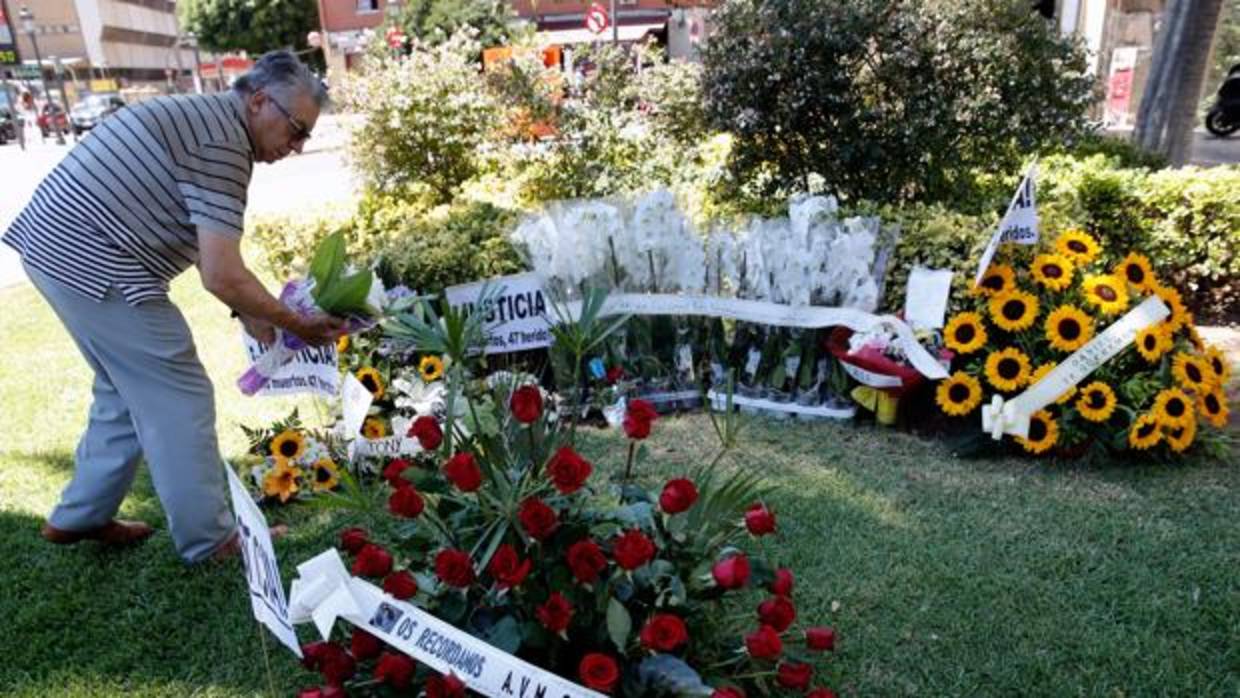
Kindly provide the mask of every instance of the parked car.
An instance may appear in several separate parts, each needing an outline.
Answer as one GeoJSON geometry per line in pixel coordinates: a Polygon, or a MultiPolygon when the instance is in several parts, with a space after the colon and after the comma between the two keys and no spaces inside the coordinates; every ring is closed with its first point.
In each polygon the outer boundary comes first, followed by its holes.
{"type": "Polygon", "coordinates": [[[79,134],[84,131],[92,128],[105,118],[125,106],[125,102],[115,93],[97,93],[86,96],[71,109],[70,120],[75,134],[79,134]]]}
{"type": "Polygon", "coordinates": [[[13,95],[6,85],[0,85],[0,146],[7,144],[11,140],[17,140],[20,125],[20,116],[17,110],[13,95]]]}
{"type": "Polygon", "coordinates": [[[48,136],[58,130],[67,131],[69,127],[68,119],[62,108],[53,102],[46,102],[41,108],[37,117],[37,124],[44,139],[48,136]]]}

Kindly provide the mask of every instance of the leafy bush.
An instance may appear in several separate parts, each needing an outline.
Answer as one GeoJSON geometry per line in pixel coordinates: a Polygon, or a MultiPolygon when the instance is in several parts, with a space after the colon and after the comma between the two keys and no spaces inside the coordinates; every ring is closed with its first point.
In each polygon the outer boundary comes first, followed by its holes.
{"type": "Polygon", "coordinates": [[[340,101],[345,109],[362,114],[361,124],[354,130],[350,148],[353,165],[368,189],[380,192],[401,192],[423,198],[432,205],[449,202],[462,183],[478,174],[482,165],[478,152],[500,125],[500,110],[469,56],[477,51],[479,45],[465,34],[459,34],[437,46],[426,46],[415,41],[410,54],[397,58],[382,50],[371,53],[366,71],[352,75],[342,86],[340,101]]]}
{"type": "Polygon", "coordinates": [[[824,177],[827,188],[848,200],[953,202],[972,198],[974,170],[1015,169],[1023,155],[1083,134],[1084,112],[1093,97],[1082,51],[1029,10],[1028,3],[1015,0],[968,0],[954,4],[920,0],[788,1],[729,0],[716,11],[716,30],[704,52],[705,108],[711,123],[737,137],[731,165],[737,181],[758,187],[763,194],[788,193],[804,188],[811,173],[824,177]]]}

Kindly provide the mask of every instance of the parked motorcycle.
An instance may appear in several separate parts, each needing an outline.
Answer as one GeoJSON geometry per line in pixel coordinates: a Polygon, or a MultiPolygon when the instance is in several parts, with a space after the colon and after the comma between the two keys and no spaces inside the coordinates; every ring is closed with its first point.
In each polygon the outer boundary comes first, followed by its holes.
{"type": "Polygon", "coordinates": [[[1230,69],[1228,74],[1218,91],[1216,103],[1211,107],[1206,116],[1205,124],[1208,131],[1218,137],[1226,137],[1240,129],[1240,63],[1230,69]]]}

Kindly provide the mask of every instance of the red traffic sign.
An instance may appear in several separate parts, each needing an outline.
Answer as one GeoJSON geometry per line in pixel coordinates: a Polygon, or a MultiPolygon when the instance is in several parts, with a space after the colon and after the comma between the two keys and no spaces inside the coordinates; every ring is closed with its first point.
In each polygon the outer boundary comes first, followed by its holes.
{"type": "Polygon", "coordinates": [[[588,30],[595,34],[600,34],[610,26],[610,19],[606,9],[600,3],[593,3],[586,12],[585,19],[585,25],[588,30]]]}

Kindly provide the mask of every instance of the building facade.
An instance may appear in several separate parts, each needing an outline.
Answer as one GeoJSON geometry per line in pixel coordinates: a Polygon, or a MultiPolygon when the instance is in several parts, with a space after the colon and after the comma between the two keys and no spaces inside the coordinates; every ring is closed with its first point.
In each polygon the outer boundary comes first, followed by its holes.
{"type": "Polygon", "coordinates": [[[21,9],[26,6],[31,11],[44,76],[49,77],[59,67],[71,100],[74,92],[124,90],[166,91],[191,80],[195,64],[194,51],[179,45],[179,30],[173,1],[165,0],[2,0],[15,35],[18,56],[28,75],[35,66],[35,51],[30,36],[24,31],[20,17],[21,9]]]}

